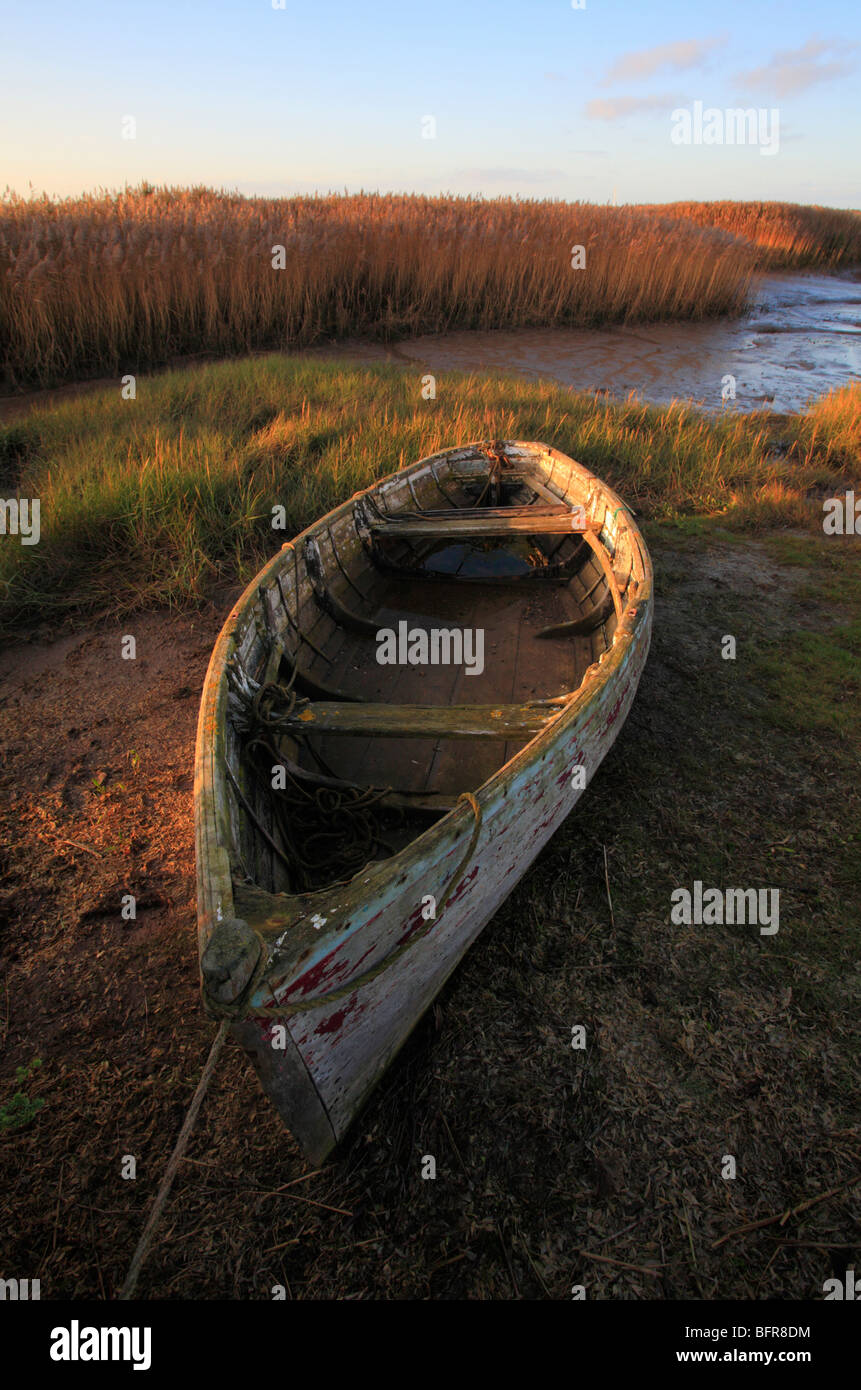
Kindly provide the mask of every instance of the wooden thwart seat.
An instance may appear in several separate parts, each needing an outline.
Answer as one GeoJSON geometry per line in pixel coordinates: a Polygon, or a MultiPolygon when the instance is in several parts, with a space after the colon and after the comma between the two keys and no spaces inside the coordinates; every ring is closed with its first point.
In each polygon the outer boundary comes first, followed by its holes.
{"type": "Polygon", "coordinates": [[[479,706],[429,706],[368,703],[312,702],[297,710],[278,730],[283,733],[387,737],[468,738],[505,740],[534,736],[558,715],[571,696],[564,696],[554,700],[536,701],[521,705],[479,706]]]}
{"type": "Polygon", "coordinates": [[[405,516],[394,515],[387,517],[377,515],[369,519],[370,530],[376,535],[407,539],[440,539],[464,537],[503,536],[516,534],[549,535],[579,534],[596,531],[594,525],[584,521],[583,511],[561,505],[542,504],[533,506],[468,508],[405,516]]]}

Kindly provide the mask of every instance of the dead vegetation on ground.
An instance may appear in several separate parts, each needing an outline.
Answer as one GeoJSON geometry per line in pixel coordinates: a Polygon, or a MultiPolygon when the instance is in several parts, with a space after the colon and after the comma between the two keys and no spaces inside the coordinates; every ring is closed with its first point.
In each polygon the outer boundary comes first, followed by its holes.
{"type": "MultiPolygon", "coordinates": [[[[783,699],[779,662],[791,663],[799,624],[844,643],[843,612],[809,566],[830,542],[801,536],[795,557],[758,542],[652,531],[658,585],[653,650],[633,713],[585,799],[454,974],[329,1166],[310,1171],[232,1042],[224,1053],[139,1285],[143,1298],[270,1298],[277,1284],[293,1299],[566,1299],[576,1283],[595,1299],[818,1299],[824,1280],[858,1263],[861,1153],[858,1113],[858,738],[783,699]],[[768,939],[751,927],[671,927],[669,893],[697,879],[718,886],[780,887],[780,932],[768,939]],[[740,639],[736,662],[721,661],[720,637],[729,630],[740,639]],[[586,1051],[571,1049],[572,1025],[587,1026],[586,1051]],[[421,1180],[421,1157],[436,1157],[437,1180],[421,1180]],[[736,1156],[737,1180],[720,1177],[725,1154],[736,1156]]],[[[8,660],[0,717],[4,889],[0,909],[0,1112],[16,1090],[15,1068],[42,1062],[20,1085],[39,1109],[27,1123],[0,1133],[0,1271],[41,1280],[43,1298],[110,1298],[117,1293],[213,1037],[198,999],[190,774],[197,696],[227,601],[188,615],[144,614],[8,660]],[[122,631],[137,635],[138,660],[119,659],[122,631]],[[121,920],[122,892],[138,895],[137,921],[121,920]],[[136,1181],[120,1177],[124,1154],[137,1157],[136,1181]]],[[[851,710],[858,686],[838,673],[819,690],[821,711],[851,710]]]]}

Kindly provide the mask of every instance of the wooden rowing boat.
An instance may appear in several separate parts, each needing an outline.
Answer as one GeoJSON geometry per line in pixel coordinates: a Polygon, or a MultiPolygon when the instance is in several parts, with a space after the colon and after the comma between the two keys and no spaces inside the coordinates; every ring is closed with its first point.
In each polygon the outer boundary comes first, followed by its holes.
{"type": "Polygon", "coordinates": [[[312,1162],[320,1162],[335,1145],[451,971],[571,809],[615,739],[633,700],[648,651],[653,607],[649,555],[630,513],[612,491],[573,460],[542,444],[505,441],[452,448],[404,468],[336,508],[280,550],[245,590],[220,634],[206,676],[198,726],[195,791],[199,934],[203,998],[210,1014],[226,1019],[253,1062],[263,1087],[312,1162]]]}

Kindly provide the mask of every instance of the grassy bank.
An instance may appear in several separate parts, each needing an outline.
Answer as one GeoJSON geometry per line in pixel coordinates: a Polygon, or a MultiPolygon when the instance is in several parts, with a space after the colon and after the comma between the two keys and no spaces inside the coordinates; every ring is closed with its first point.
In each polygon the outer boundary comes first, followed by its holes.
{"type": "Polygon", "coordinates": [[[362,368],[273,357],[169,373],[139,383],[138,399],[123,402],[118,391],[94,393],[0,428],[0,492],[40,500],[41,540],[29,546],[8,535],[0,546],[0,618],[6,630],[59,621],[72,614],[199,601],[221,584],[250,578],[284,535],[271,529],[272,505],[285,505],[289,535],[379,475],[447,445],[489,437],[541,439],[574,456],[607,480],[647,519],[720,512],[734,528],[777,523],[803,524],[811,509],[806,493],[822,495],[857,478],[861,431],[861,389],[836,391],[801,417],[735,416],[708,418],[687,407],[601,402],[548,384],[485,376],[446,376],[435,401],[422,400],[419,373],[386,367],[362,368]]]}

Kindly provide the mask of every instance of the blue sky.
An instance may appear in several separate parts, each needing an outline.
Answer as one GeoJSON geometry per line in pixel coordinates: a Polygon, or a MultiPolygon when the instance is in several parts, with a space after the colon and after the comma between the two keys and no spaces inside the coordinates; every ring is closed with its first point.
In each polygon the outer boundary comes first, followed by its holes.
{"type": "Polygon", "coordinates": [[[56,0],[0,3],[0,187],[64,195],[140,182],[210,185],[266,194],[349,189],[660,202],[683,198],[763,198],[859,207],[861,8],[856,1],[734,0],[708,8],[683,0],[589,0],[578,10],[567,0],[365,0],[286,0],[282,10],[268,0],[124,0],[120,3],[56,0]],[[749,145],[673,145],[670,112],[698,101],[706,107],[779,110],[779,151],[772,157],[749,145]],[[422,119],[436,120],[436,138],[422,138],[422,119]],[[125,116],[135,120],[135,139],[121,138],[125,116]]]}

